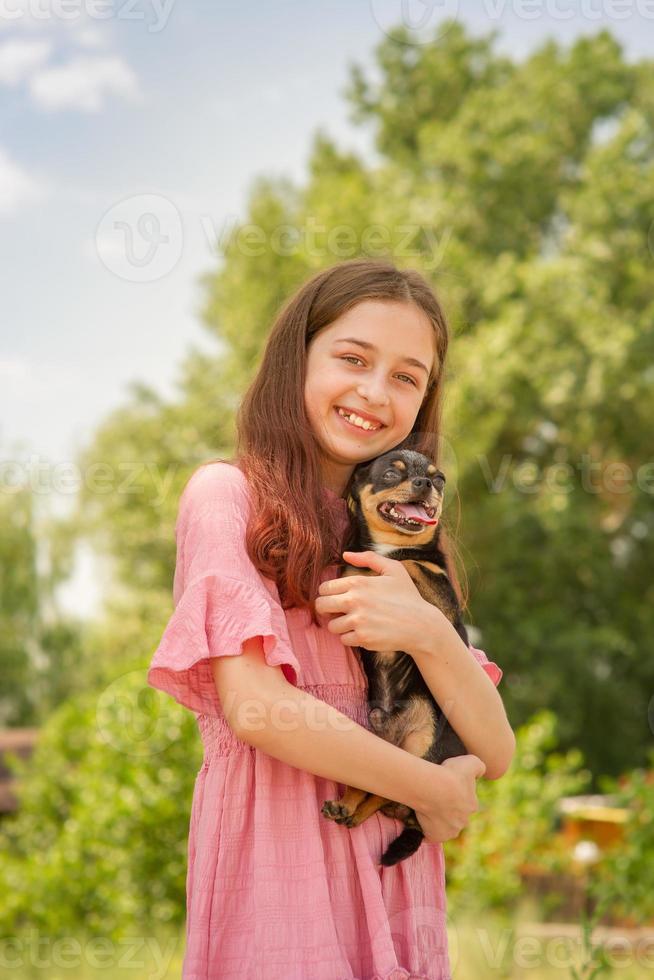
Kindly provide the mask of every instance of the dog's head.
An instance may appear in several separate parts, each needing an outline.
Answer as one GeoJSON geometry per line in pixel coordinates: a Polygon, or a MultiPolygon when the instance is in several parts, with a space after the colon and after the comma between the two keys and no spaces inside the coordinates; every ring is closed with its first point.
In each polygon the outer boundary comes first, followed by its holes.
{"type": "Polygon", "coordinates": [[[364,522],[372,542],[401,547],[418,547],[430,544],[436,537],[442,509],[445,476],[427,456],[412,450],[405,449],[390,451],[359,467],[354,472],[348,503],[349,510],[354,519],[364,522]]]}

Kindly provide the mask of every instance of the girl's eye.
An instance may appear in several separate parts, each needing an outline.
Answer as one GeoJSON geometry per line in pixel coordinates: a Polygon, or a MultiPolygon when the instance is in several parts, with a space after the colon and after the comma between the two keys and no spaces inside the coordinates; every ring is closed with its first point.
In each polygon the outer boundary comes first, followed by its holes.
{"type": "MultiPolygon", "coordinates": [[[[363,361],[358,357],[354,355],[345,355],[340,358],[349,361],[353,360],[363,363],[363,361]]],[[[410,376],[402,374],[403,375],[397,375],[401,377],[407,378],[409,383],[416,387],[418,387],[416,383],[410,376]]]]}

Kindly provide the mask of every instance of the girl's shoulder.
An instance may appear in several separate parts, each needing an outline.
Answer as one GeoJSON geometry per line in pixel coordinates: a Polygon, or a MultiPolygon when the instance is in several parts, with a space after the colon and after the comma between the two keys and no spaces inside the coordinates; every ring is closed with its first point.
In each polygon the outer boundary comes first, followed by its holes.
{"type": "Polygon", "coordinates": [[[179,499],[179,513],[178,522],[187,519],[203,510],[205,505],[214,508],[233,506],[247,508],[249,502],[248,493],[248,484],[245,476],[236,464],[220,461],[212,461],[199,466],[186,482],[179,499]]]}
{"type": "Polygon", "coordinates": [[[189,478],[183,489],[180,499],[191,497],[199,499],[203,497],[212,498],[220,489],[229,488],[247,490],[247,481],[244,474],[236,464],[223,461],[212,461],[200,465],[189,478]]]}

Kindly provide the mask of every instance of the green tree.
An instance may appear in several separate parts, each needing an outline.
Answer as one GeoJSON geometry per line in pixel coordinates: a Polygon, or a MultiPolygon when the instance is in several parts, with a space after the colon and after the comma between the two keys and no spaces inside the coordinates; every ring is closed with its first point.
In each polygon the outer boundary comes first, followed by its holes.
{"type": "Polygon", "coordinates": [[[44,516],[38,504],[39,498],[26,487],[17,486],[12,490],[7,487],[0,501],[0,724],[9,727],[38,725],[67,697],[84,686],[85,681],[79,669],[82,659],[81,624],[60,613],[55,600],[56,588],[70,574],[72,551],[62,532],[62,523],[44,516]]]}
{"type": "Polygon", "coordinates": [[[39,604],[38,583],[36,564],[36,545],[32,531],[32,497],[26,490],[5,494],[0,499],[0,560],[0,619],[2,626],[0,630],[0,688],[2,695],[0,706],[3,724],[16,725],[25,724],[32,715],[33,706],[30,695],[31,659],[36,645],[35,622],[39,604]]]}

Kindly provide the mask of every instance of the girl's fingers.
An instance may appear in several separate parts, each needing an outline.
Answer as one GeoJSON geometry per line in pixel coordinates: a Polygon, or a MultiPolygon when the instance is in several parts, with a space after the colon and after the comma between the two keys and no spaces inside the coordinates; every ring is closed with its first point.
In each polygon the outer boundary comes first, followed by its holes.
{"type": "Polygon", "coordinates": [[[320,596],[315,599],[315,608],[318,613],[324,615],[345,613],[349,611],[349,602],[344,600],[343,595],[334,595],[332,596],[320,596]]]}
{"type": "Polygon", "coordinates": [[[335,595],[340,594],[349,590],[351,583],[351,576],[346,576],[348,577],[328,580],[320,584],[318,590],[318,594],[322,596],[327,595],[335,595]]]}
{"type": "Polygon", "coordinates": [[[346,616],[338,616],[338,617],[330,621],[327,626],[330,632],[332,632],[338,635],[346,634],[352,631],[352,625],[346,616]]]}

